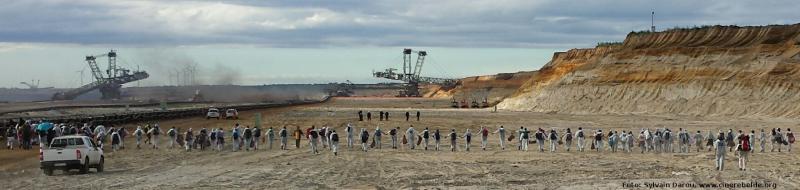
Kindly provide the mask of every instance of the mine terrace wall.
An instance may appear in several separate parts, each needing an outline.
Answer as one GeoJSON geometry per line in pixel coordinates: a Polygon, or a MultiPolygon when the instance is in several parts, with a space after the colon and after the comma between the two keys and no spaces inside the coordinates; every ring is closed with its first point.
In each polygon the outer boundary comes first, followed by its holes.
{"type": "Polygon", "coordinates": [[[758,26],[753,27],[715,26],[690,29],[676,29],[654,33],[630,33],[622,43],[586,49],[575,49],[554,54],[552,60],[527,81],[512,96],[499,104],[499,108],[508,110],[584,114],[649,114],[750,117],[783,117],[796,118],[800,117],[800,41],[800,24],[790,25],[758,26]]]}

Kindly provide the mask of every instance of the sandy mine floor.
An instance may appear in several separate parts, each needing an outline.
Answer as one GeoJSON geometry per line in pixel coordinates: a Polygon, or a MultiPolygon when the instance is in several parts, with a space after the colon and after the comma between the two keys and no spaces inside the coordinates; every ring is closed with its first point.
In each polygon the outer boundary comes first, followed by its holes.
{"type": "Polygon", "coordinates": [[[499,150],[497,136],[490,136],[490,148],[486,151],[480,151],[477,133],[479,126],[485,125],[494,130],[501,124],[512,130],[522,126],[533,128],[575,128],[579,126],[591,129],[637,130],[643,127],[667,126],[675,130],[680,127],[704,131],[711,129],[743,129],[797,126],[798,120],[769,119],[696,118],[673,116],[635,116],[565,115],[519,112],[504,112],[492,113],[488,110],[459,110],[446,108],[450,100],[412,99],[408,100],[365,98],[338,99],[322,104],[244,112],[241,120],[206,120],[202,118],[192,118],[160,122],[162,127],[176,126],[182,128],[222,127],[230,129],[235,122],[253,126],[253,113],[262,112],[264,126],[277,127],[288,125],[298,125],[303,127],[327,125],[336,126],[337,132],[343,133],[342,125],[349,122],[373,131],[378,124],[387,132],[389,127],[414,125],[420,132],[423,127],[446,129],[456,128],[461,136],[466,128],[472,128],[476,137],[470,153],[459,147],[459,152],[390,149],[388,135],[383,138],[384,149],[361,152],[344,147],[339,156],[334,156],[326,149],[319,155],[310,155],[306,140],[302,140],[302,148],[282,151],[276,149],[251,152],[230,152],[230,142],[224,152],[206,151],[184,152],[178,149],[135,149],[130,137],[126,143],[128,148],[119,152],[107,153],[106,172],[84,175],[58,172],[52,177],[44,176],[38,168],[37,151],[0,150],[0,175],[4,189],[86,189],[227,189],[231,188],[260,189],[434,189],[623,189],[623,182],[640,183],[701,183],[768,182],[777,184],[777,189],[800,189],[800,157],[797,149],[791,153],[758,153],[751,155],[750,170],[742,172],[736,169],[736,158],[729,152],[725,172],[714,172],[713,153],[704,151],[678,154],[587,152],[566,152],[561,146],[556,153],[534,151],[536,146],[532,143],[530,152],[516,151],[516,140],[510,149],[499,150]],[[355,112],[360,109],[376,112],[380,109],[391,112],[391,121],[356,122],[355,112]],[[422,111],[422,121],[405,122],[403,114],[409,110],[422,111]]]}

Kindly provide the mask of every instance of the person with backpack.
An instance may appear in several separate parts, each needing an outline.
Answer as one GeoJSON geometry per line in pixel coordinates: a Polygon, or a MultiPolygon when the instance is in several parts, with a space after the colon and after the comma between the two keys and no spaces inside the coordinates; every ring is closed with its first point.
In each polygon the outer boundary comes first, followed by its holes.
{"type": "Polygon", "coordinates": [[[7,147],[11,150],[13,150],[17,143],[17,139],[16,138],[17,134],[17,130],[15,129],[19,126],[14,126],[16,127],[11,127],[6,130],[6,134],[7,147]]]}
{"type": "Polygon", "coordinates": [[[795,141],[795,137],[791,131],[791,129],[789,128],[787,128],[786,139],[787,139],[787,143],[785,143],[787,146],[787,152],[791,152],[792,148],[792,145],[795,141]]]}
{"type": "MultiPolygon", "coordinates": [[[[536,134],[535,132],[535,136],[539,150],[540,152],[544,152],[544,143],[546,138],[545,137],[544,130],[540,128],[538,128],[536,134]]],[[[525,142],[524,142],[527,146],[527,138],[523,137],[523,138],[525,142]]],[[[523,134],[521,136],[525,135],[528,132],[525,130],[523,130],[523,134]]]]}
{"type": "Polygon", "coordinates": [[[688,153],[691,145],[690,142],[690,135],[684,129],[680,128],[679,131],[679,148],[681,153],[688,153]]]}
{"type": "Polygon", "coordinates": [[[563,138],[565,148],[567,152],[569,152],[572,144],[573,139],[573,135],[570,128],[567,128],[565,132],[565,133],[562,138],[563,138]]]}
{"type": "Polygon", "coordinates": [[[463,134],[463,138],[465,138],[465,151],[469,152],[471,143],[472,132],[471,134],[470,129],[466,129],[466,131],[464,135],[463,134]]]}
{"type": "Polygon", "coordinates": [[[674,141],[674,135],[673,137],[670,129],[665,129],[663,133],[661,134],[663,135],[662,138],[663,152],[665,152],[674,153],[674,149],[672,145],[673,145],[674,141]]]}
{"type": "Polygon", "coordinates": [[[652,136],[652,147],[653,151],[658,153],[662,152],[663,149],[662,144],[662,133],[660,129],[656,129],[655,133],[652,136]]]}
{"type": "Polygon", "coordinates": [[[310,141],[310,147],[312,154],[319,154],[318,148],[317,146],[320,135],[318,130],[313,128],[313,125],[312,128],[308,133],[308,134],[310,141]]]}
{"type": "MultiPolygon", "coordinates": [[[[521,127],[519,137],[519,150],[522,151],[528,151],[528,148],[530,140],[530,132],[527,128],[521,127]]],[[[510,140],[513,140],[513,134],[512,136],[510,140]]]]}
{"type": "Polygon", "coordinates": [[[716,139],[712,130],[708,130],[707,136],[705,138],[707,142],[706,145],[707,147],[707,151],[711,151],[715,146],[714,142],[716,139]]]}
{"type": "Polygon", "coordinates": [[[422,137],[424,145],[424,150],[428,150],[429,142],[430,133],[427,127],[423,130],[422,135],[422,137]]]}
{"type": "MultiPolygon", "coordinates": [[[[272,150],[275,138],[275,133],[273,129],[273,127],[270,127],[266,133],[265,135],[266,137],[266,141],[268,141],[269,150],[272,150]]],[[[257,142],[256,147],[258,144],[257,142]]],[[[257,146],[256,148],[258,148],[257,146]]],[[[259,130],[260,132],[260,129],[259,130]]]]}
{"type": "MultiPolygon", "coordinates": [[[[262,141],[262,137],[261,139],[262,133],[260,132],[262,132],[260,128],[256,126],[256,127],[253,128],[253,148],[254,150],[258,150],[258,146],[260,141],[262,141]]],[[[272,140],[269,144],[270,146],[270,150],[271,148],[272,140]]],[[[274,139],[274,135],[273,133],[273,137],[274,139]]],[[[271,127],[270,130],[271,132],[271,127]]]]}
{"type": "Polygon", "coordinates": [[[362,151],[367,152],[368,150],[368,144],[369,135],[368,131],[364,128],[361,129],[360,138],[362,146],[362,151]]]}
{"type": "Polygon", "coordinates": [[[288,149],[287,140],[288,133],[286,127],[287,126],[283,126],[281,130],[279,131],[280,143],[280,149],[282,150],[286,150],[288,149]]]}
{"type": "Polygon", "coordinates": [[[124,143],[126,138],[127,137],[129,133],[126,128],[122,127],[121,127],[117,130],[120,136],[120,149],[125,149],[124,143]]]}
{"type": "Polygon", "coordinates": [[[210,146],[209,136],[208,131],[206,128],[202,128],[199,133],[195,140],[195,144],[198,144],[200,149],[200,150],[204,150],[208,147],[210,146]]]}
{"type": "Polygon", "coordinates": [[[241,133],[239,124],[238,123],[234,125],[236,126],[232,129],[232,150],[235,152],[240,150],[241,142],[241,133]]]}
{"type": "Polygon", "coordinates": [[[134,132],[134,137],[135,135],[137,148],[138,149],[142,148],[140,146],[142,142],[142,138],[144,134],[144,132],[141,126],[137,126],[137,128],[134,132]]]}
{"type": "Polygon", "coordinates": [[[367,121],[371,121],[371,116],[372,116],[371,112],[368,111],[366,115],[367,117],[367,121]]]}
{"type": "Polygon", "coordinates": [[[119,132],[112,127],[110,131],[111,133],[111,137],[112,151],[116,151],[119,150],[120,147],[119,147],[121,140],[121,136],[120,138],[119,132]]]}
{"type": "Polygon", "coordinates": [[[503,150],[505,149],[505,145],[504,143],[506,139],[505,138],[505,130],[503,126],[502,125],[492,134],[499,134],[499,143],[502,151],[503,150]]]}
{"type": "Polygon", "coordinates": [[[70,127],[69,130],[69,134],[72,135],[77,135],[78,133],[78,127],[75,125],[74,125],[70,127]]]}
{"type": "Polygon", "coordinates": [[[603,146],[603,134],[602,130],[598,130],[595,135],[594,137],[594,141],[595,147],[597,152],[602,152],[603,146]]]}
{"type": "Polygon", "coordinates": [[[749,136],[745,134],[744,135],[740,129],[739,131],[739,135],[737,138],[739,142],[738,143],[737,150],[739,154],[738,164],[741,171],[745,171],[746,169],[746,163],[748,160],[748,155],[751,149],[751,146],[749,136]]]}
{"type": "Polygon", "coordinates": [[[726,151],[726,149],[725,134],[721,132],[720,133],[717,139],[714,143],[715,147],[716,147],[715,156],[716,169],[719,171],[723,171],[724,169],[724,163],[726,151]]]}
{"type": "Polygon", "coordinates": [[[318,131],[318,135],[320,136],[319,141],[321,142],[319,142],[322,146],[323,150],[325,148],[327,148],[327,142],[328,138],[326,137],[327,131],[327,126],[323,125],[318,131]]]}
{"type": "Polygon", "coordinates": [[[151,134],[152,136],[151,142],[152,142],[154,150],[159,148],[158,145],[160,134],[163,133],[158,124],[155,124],[150,130],[148,134],[151,134]]]}
{"type": "Polygon", "coordinates": [[[559,138],[559,137],[555,129],[551,129],[550,134],[549,132],[550,148],[550,152],[555,152],[557,147],[557,142],[559,138]]]}
{"type": "Polygon", "coordinates": [[[222,151],[222,150],[224,146],[225,140],[224,142],[225,137],[224,130],[222,128],[218,128],[216,133],[217,142],[216,147],[217,145],[217,151],[222,151]]]}
{"type": "Polygon", "coordinates": [[[338,151],[339,137],[335,130],[331,130],[329,142],[331,143],[330,145],[332,153],[336,156],[338,155],[338,151]]]}
{"type": "Polygon", "coordinates": [[[384,134],[379,127],[376,127],[376,130],[374,132],[374,136],[373,141],[375,142],[375,146],[373,146],[377,149],[381,149],[382,148],[381,141],[381,136],[384,134]]]}
{"type": "Polygon", "coordinates": [[[641,129],[640,132],[641,133],[637,136],[638,146],[640,149],[641,154],[645,154],[644,153],[647,149],[647,144],[646,142],[647,140],[645,132],[645,129],[641,129]]]}
{"type": "Polygon", "coordinates": [[[167,133],[168,137],[170,138],[170,142],[169,147],[170,149],[174,148],[174,144],[175,144],[177,140],[176,141],[177,135],[177,131],[175,127],[174,126],[168,130],[167,133]]]}
{"type": "Polygon", "coordinates": [[[578,151],[583,152],[585,149],[585,135],[583,130],[582,127],[579,127],[575,135],[577,140],[577,149],[578,151]]]}
{"type": "Polygon", "coordinates": [[[210,135],[209,133],[209,138],[211,142],[210,143],[213,150],[217,145],[217,129],[215,128],[211,128],[210,135]]]}
{"type": "Polygon", "coordinates": [[[632,148],[634,145],[634,137],[631,130],[627,132],[628,140],[627,146],[628,150],[627,152],[631,152],[632,148]]]}
{"type": "Polygon", "coordinates": [[[485,151],[488,144],[488,134],[489,132],[487,128],[483,126],[481,126],[481,149],[485,151]]]}
{"type": "Polygon", "coordinates": [[[184,143],[186,151],[188,152],[192,150],[194,146],[194,137],[192,128],[189,128],[185,134],[184,141],[186,142],[184,143]]]}
{"type": "Polygon", "coordinates": [[[609,144],[609,148],[612,152],[616,152],[619,144],[619,137],[616,131],[609,131],[609,141],[608,139],[609,144]]]}
{"type": "Polygon", "coordinates": [[[433,132],[433,136],[435,144],[435,151],[439,151],[440,149],[440,145],[441,135],[439,129],[436,129],[434,133],[433,132]]]}
{"type": "Polygon", "coordinates": [[[455,129],[451,129],[451,133],[447,136],[449,137],[451,142],[451,146],[450,148],[451,152],[456,152],[457,150],[457,145],[456,138],[458,137],[456,133],[455,129]]]}
{"type": "Polygon", "coordinates": [[[783,135],[780,132],[780,128],[774,128],[772,131],[772,147],[771,152],[774,152],[777,147],[779,153],[780,151],[781,153],[781,149],[782,139],[783,135]]]}
{"type": "Polygon", "coordinates": [[[250,151],[251,149],[253,135],[252,130],[249,126],[246,126],[246,127],[243,131],[244,146],[246,151],[250,151]]]}

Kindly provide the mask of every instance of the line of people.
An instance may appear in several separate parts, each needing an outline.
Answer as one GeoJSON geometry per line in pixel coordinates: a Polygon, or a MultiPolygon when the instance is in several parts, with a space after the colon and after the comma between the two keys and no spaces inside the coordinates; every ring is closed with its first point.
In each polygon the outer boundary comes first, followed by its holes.
{"type": "MultiPolygon", "coordinates": [[[[528,144],[536,143],[540,152],[548,151],[556,152],[560,144],[569,152],[575,140],[577,151],[582,152],[586,150],[586,139],[590,138],[590,148],[599,152],[607,149],[612,152],[630,152],[637,143],[641,153],[649,152],[660,153],[689,153],[695,144],[695,152],[715,150],[715,165],[718,170],[723,170],[726,152],[737,152],[739,170],[745,170],[749,154],[756,151],[756,145],[760,146],[760,152],[766,152],[767,141],[771,142],[771,152],[785,150],[790,153],[796,138],[788,127],[785,133],[779,128],[773,128],[769,134],[762,128],[758,134],[752,129],[749,134],[740,130],[736,133],[731,128],[726,133],[721,130],[715,133],[709,130],[706,136],[699,131],[692,135],[688,130],[680,128],[675,136],[669,128],[641,129],[638,136],[634,137],[632,131],[609,131],[607,135],[601,130],[597,130],[589,135],[580,126],[574,134],[569,127],[560,136],[556,129],[545,130],[539,127],[533,134],[525,126],[517,130],[518,137],[517,150],[528,151],[528,144]],[[677,140],[677,151],[673,146],[677,140]]],[[[403,131],[399,127],[391,128],[387,133],[377,126],[373,132],[363,127],[356,135],[356,127],[348,123],[344,128],[347,147],[352,150],[356,141],[361,143],[360,150],[366,152],[370,149],[382,149],[383,135],[389,135],[392,149],[404,148],[415,149],[421,146],[425,150],[440,150],[442,139],[450,139],[450,151],[458,151],[458,139],[463,139],[464,151],[471,151],[473,132],[468,128],[460,136],[454,128],[446,135],[442,135],[439,129],[431,130],[427,127],[418,132],[412,125],[403,131]]],[[[55,125],[46,121],[26,121],[6,130],[7,148],[14,148],[16,138],[22,139],[22,148],[30,148],[32,139],[40,139],[40,147],[45,147],[49,139],[64,135],[83,135],[92,137],[102,148],[108,137],[110,138],[113,152],[124,147],[124,139],[128,132],[124,128],[106,127],[102,125],[93,126],[85,123],[80,129],[75,125],[60,124],[55,125]]],[[[277,135],[281,150],[288,150],[289,131],[285,126],[276,134],[271,127],[263,135],[260,128],[242,127],[238,123],[231,129],[232,151],[259,150],[259,142],[266,142],[271,150],[277,135]]],[[[177,128],[173,127],[166,132],[169,139],[169,149],[179,145],[189,151],[196,149],[204,150],[210,147],[221,152],[225,145],[225,130],[221,128],[208,129],[202,128],[196,135],[191,127],[182,135],[177,128]]],[[[329,149],[334,155],[338,155],[339,147],[339,134],[331,127],[324,126],[320,128],[313,126],[303,131],[296,127],[292,136],[295,140],[295,147],[300,148],[300,140],[305,137],[313,154],[319,154],[321,149],[329,149]]],[[[158,149],[160,136],[163,132],[158,124],[138,126],[134,133],[138,149],[144,143],[152,145],[152,149],[158,149]]],[[[507,138],[505,128],[501,126],[490,134],[498,134],[500,149],[505,151],[506,141],[513,141],[516,137],[510,134],[507,138]]],[[[477,133],[481,140],[480,147],[486,151],[490,132],[488,128],[482,126],[477,133]]]]}
{"type": "MultiPolygon", "coordinates": [[[[372,112],[368,111],[366,113],[362,110],[357,111],[358,121],[364,121],[365,115],[367,121],[371,121],[372,119],[372,112]]],[[[379,121],[389,121],[390,119],[390,112],[379,111],[379,121]]],[[[405,121],[410,121],[411,115],[412,117],[411,112],[406,111],[405,114],[405,121]]],[[[420,111],[416,111],[416,121],[420,121],[421,113],[420,111]]]]}
{"type": "Polygon", "coordinates": [[[103,125],[92,125],[88,123],[84,123],[80,128],[78,123],[65,123],[55,124],[45,120],[36,121],[32,120],[23,120],[21,119],[11,127],[6,128],[3,135],[6,139],[6,148],[10,149],[19,148],[25,150],[31,149],[33,145],[38,144],[40,148],[47,147],[51,139],[62,136],[69,135],[82,135],[91,137],[100,147],[104,147],[105,143],[110,141],[114,150],[124,149],[124,138],[128,135],[128,131],[123,127],[114,127],[113,125],[107,128],[103,125]]]}

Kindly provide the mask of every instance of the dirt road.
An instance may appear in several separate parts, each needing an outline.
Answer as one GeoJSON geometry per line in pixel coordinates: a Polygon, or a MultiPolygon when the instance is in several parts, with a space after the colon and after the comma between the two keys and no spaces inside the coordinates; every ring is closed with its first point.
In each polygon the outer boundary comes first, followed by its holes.
{"type": "MultiPolygon", "coordinates": [[[[493,130],[503,124],[510,132],[522,125],[531,128],[578,128],[636,131],[644,127],[662,126],[674,129],[687,127],[690,131],[716,129],[784,128],[796,126],[797,120],[771,119],[700,118],[676,116],[565,115],[522,112],[504,112],[492,113],[488,110],[463,110],[444,108],[450,100],[412,99],[407,100],[359,98],[334,99],[325,104],[243,112],[240,120],[207,120],[203,118],[192,118],[159,122],[165,130],[172,125],[181,128],[223,127],[229,129],[237,122],[246,125],[253,125],[255,113],[262,113],[263,126],[277,128],[286,125],[296,125],[305,127],[327,125],[334,126],[344,137],[342,125],[350,122],[373,131],[379,125],[385,132],[391,127],[401,127],[402,131],[412,124],[419,132],[425,127],[446,130],[454,128],[461,134],[469,127],[474,133],[471,152],[465,152],[461,138],[459,152],[398,149],[388,148],[390,143],[388,136],[383,138],[384,149],[365,151],[350,150],[342,142],[340,156],[334,156],[325,148],[320,155],[310,155],[305,138],[301,148],[287,150],[260,150],[252,152],[230,152],[230,143],[224,152],[206,151],[185,152],[179,149],[135,149],[131,138],[126,143],[127,149],[107,154],[106,172],[85,175],[56,173],[53,177],[44,176],[38,168],[37,151],[0,151],[0,174],[8,189],[36,188],[97,189],[213,189],[227,188],[264,189],[415,189],[446,188],[473,189],[493,188],[500,189],[622,189],[623,182],[636,183],[725,183],[761,181],[775,183],[778,189],[800,189],[800,156],[797,151],[751,154],[750,171],[736,170],[736,158],[729,152],[725,172],[714,172],[713,153],[707,151],[684,153],[644,154],[636,153],[585,152],[565,151],[561,146],[556,153],[535,151],[537,146],[533,143],[529,152],[516,151],[516,140],[505,150],[499,150],[498,137],[491,134],[488,151],[481,151],[477,129],[482,125],[488,126],[493,130]],[[372,111],[373,121],[358,122],[355,113],[359,110],[372,111]],[[422,112],[421,121],[405,121],[405,111],[422,112]],[[377,111],[390,111],[390,121],[378,121],[377,111]]],[[[446,150],[450,147],[443,144],[442,149],[446,150]]],[[[131,132],[133,126],[126,126],[131,132]]]]}

